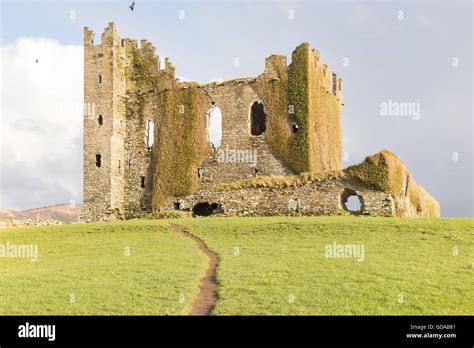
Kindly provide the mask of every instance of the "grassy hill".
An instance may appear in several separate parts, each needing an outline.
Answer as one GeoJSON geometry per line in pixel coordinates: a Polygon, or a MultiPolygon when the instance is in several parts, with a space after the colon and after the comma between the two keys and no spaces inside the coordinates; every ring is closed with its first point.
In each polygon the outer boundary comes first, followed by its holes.
{"type": "Polygon", "coordinates": [[[0,222],[4,221],[8,223],[11,219],[22,220],[30,219],[34,221],[38,220],[42,221],[47,220],[56,220],[64,223],[77,222],[79,219],[82,207],[82,204],[58,204],[49,206],[18,211],[0,208],[0,222]]]}
{"type": "Polygon", "coordinates": [[[204,241],[220,258],[217,273],[219,299],[214,314],[221,315],[265,314],[318,315],[474,314],[473,266],[474,262],[474,219],[414,219],[347,217],[276,217],[272,218],[209,218],[143,221],[134,220],[121,222],[8,229],[0,230],[0,246],[8,243],[31,243],[39,245],[39,257],[37,262],[26,259],[0,258],[0,315],[33,314],[188,314],[198,291],[200,278],[204,275],[208,261],[192,240],[171,230],[170,223],[181,225],[204,241]],[[360,257],[329,257],[327,246],[352,244],[364,247],[363,261],[360,257]],[[125,256],[126,247],[130,247],[130,256],[125,256]],[[75,295],[75,302],[71,304],[71,294],[75,295]]]}

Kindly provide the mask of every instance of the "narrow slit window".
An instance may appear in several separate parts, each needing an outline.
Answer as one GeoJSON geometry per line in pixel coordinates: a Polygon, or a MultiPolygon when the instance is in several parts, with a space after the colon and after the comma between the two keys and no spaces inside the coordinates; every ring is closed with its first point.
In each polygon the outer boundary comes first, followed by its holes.
{"type": "Polygon", "coordinates": [[[140,182],[141,188],[145,188],[145,176],[141,176],[140,179],[141,179],[140,182]]]}
{"type": "Polygon", "coordinates": [[[101,166],[101,156],[100,154],[96,154],[96,165],[99,169],[101,166]]]}
{"type": "Polygon", "coordinates": [[[148,148],[151,148],[154,142],[154,125],[153,121],[149,120],[148,122],[147,129],[147,144],[148,148]]]}
{"type": "Polygon", "coordinates": [[[293,123],[292,125],[292,129],[293,133],[297,133],[299,129],[299,127],[297,123],[293,123]]]}
{"type": "Polygon", "coordinates": [[[98,117],[98,123],[99,125],[103,125],[103,117],[104,116],[100,115],[98,117]]]}
{"type": "Polygon", "coordinates": [[[102,82],[102,75],[99,74],[98,77],[98,83],[101,84],[102,82]]]}

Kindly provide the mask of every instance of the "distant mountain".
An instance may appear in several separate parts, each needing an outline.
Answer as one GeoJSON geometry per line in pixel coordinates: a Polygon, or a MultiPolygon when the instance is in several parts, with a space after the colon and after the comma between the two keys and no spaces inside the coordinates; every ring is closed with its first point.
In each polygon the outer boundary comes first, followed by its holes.
{"type": "Polygon", "coordinates": [[[77,222],[79,219],[82,207],[82,204],[69,205],[71,204],[60,204],[56,205],[48,206],[46,207],[36,208],[20,211],[11,210],[0,208],[0,221],[3,221],[11,219],[18,220],[23,220],[30,219],[34,221],[39,220],[39,221],[50,220],[54,220],[59,221],[66,223],[77,222]]]}

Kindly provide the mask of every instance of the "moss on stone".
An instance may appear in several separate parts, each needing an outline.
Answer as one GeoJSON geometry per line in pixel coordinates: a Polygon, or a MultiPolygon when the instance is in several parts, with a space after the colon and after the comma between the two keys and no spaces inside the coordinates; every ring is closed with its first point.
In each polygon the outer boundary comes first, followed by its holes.
{"type": "Polygon", "coordinates": [[[410,202],[417,213],[424,217],[428,217],[432,218],[440,216],[440,210],[439,203],[419,185],[413,180],[410,180],[408,187],[408,191],[407,191],[410,202]]]}
{"type": "Polygon", "coordinates": [[[210,149],[207,139],[206,120],[207,98],[201,88],[192,87],[187,89],[171,90],[160,93],[157,98],[157,108],[159,115],[155,120],[156,124],[157,138],[153,152],[153,157],[155,168],[154,186],[152,206],[158,209],[168,205],[172,197],[189,195],[195,190],[197,183],[197,166],[208,156],[210,149]]]}
{"type": "Polygon", "coordinates": [[[129,98],[127,105],[127,116],[139,120],[139,128],[146,129],[146,123],[145,110],[156,110],[153,119],[155,126],[155,142],[151,153],[144,146],[142,156],[151,156],[151,166],[149,172],[153,177],[151,206],[157,210],[164,207],[170,202],[172,197],[186,195],[192,193],[196,187],[197,179],[195,174],[197,165],[201,163],[207,154],[208,146],[206,139],[206,107],[207,99],[199,85],[188,84],[186,89],[182,88],[173,77],[163,73],[159,73],[158,60],[152,45],[147,45],[139,49],[134,46],[129,46],[127,50],[127,60],[126,79],[131,83],[127,86],[129,98]]]}
{"type": "Polygon", "coordinates": [[[306,172],[300,173],[299,175],[289,176],[272,176],[274,177],[266,176],[227,183],[219,183],[215,185],[215,188],[220,191],[237,190],[247,188],[275,188],[298,187],[309,183],[327,180],[340,179],[344,177],[344,173],[341,171],[330,171],[326,172],[314,173],[306,172]]]}
{"type": "Polygon", "coordinates": [[[267,130],[266,134],[267,140],[272,151],[280,160],[295,171],[300,172],[307,170],[307,159],[304,154],[306,147],[301,145],[300,135],[304,132],[301,128],[297,135],[291,132],[291,121],[292,115],[289,114],[289,108],[288,93],[289,85],[287,68],[284,60],[280,59],[274,55],[270,59],[273,67],[278,75],[278,79],[274,79],[270,76],[262,75],[258,78],[256,85],[256,91],[262,99],[267,117],[267,130]]]}
{"type": "Polygon", "coordinates": [[[272,150],[278,158],[295,171],[299,173],[309,170],[308,159],[307,124],[307,60],[303,46],[301,45],[294,51],[292,64],[287,69],[286,61],[277,56],[270,57],[268,62],[277,75],[277,78],[263,74],[257,80],[256,89],[263,101],[268,118],[267,125],[267,140],[272,150]],[[292,132],[292,122],[296,122],[300,128],[296,134],[292,132]],[[294,110],[294,113],[289,112],[294,110]]]}
{"type": "Polygon", "coordinates": [[[328,93],[324,86],[323,71],[321,65],[316,68],[314,53],[308,43],[303,43],[294,50],[292,57],[292,62],[287,68],[284,59],[278,56],[272,56],[266,61],[272,71],[260,75],[256,85],[257,92],[261,97],[268,115],[268,124],[267,139],[270,147],[277,157],[297,173],[308,171],[340,170],[342,155],[342,131],[340,125],[340,102],[332,93],[328,93]],[[299,128],[297,133],[292,133],[292,123],[296,123],[299,128]],[[278,75],[272,77],[272,73],[278,75]]]}
{"type": "Polygon", "coordinates": [[[324,66],[320,60],[315,57],[315,53],[308,46],[308,115],[309,153],[308,155],[310,171],[339,170],[342,168],[342,133],[340,116],[341,114],[341,101],[337,99],[333,92],[331,83],[332,79],[332,73],[327,66],[324,66]]]}
{"type": "Polygon", "coordinates": [[[387,150],[384,150],[376,154],[368,157],[361,164],[349,167],[343,171],[348,175],[348,177],[364,184],[371,188],[389,193],[393,197],[395,205],[395,211],[397,216],[407,216],[406,195],[412,208],[418,216],[433,217],[439,217],[439,203],[420,186],[416,183],[399,157],[387,150]]]}
{"type": "Polygon", "coordinates": [[[295,157],[294,161],[295,163],[297,172],[311,171],[309,155],[309,126],[310,122],[309,117],[309,87],[308,76],[309,68],[308,64],[309,54],[309,44],[303,43],[297,47],[293,53],[292,62],[289,66],[289,79],[288,83],[289,103],[294,109],[294,118],[299,127],[299,131],[294,136],[294,143],[295,150],[289,154],[295,157]]]}
{"type": "Polygon", "coordinates": [[[428,217],[433,218],[440,217],[440,206],[438,202],[432,196],[428,196],[427,205],[428,217]]]}
{"type": "Polygon", "coordinates": [[[403,193],[403,175],[405,170],[405,166],[397,156],[389,151],[383,149],[382,151],[374,155],[366,157],[364,161],[361,164],[348,167],[345,171],[348,175],[374,189],[381,190],[390,194],[395,197],[403,193]]]}
{"type": "Polygon", "coordinates": [[[156,67],[155,52],[150,47],[146,47],[142,49],[139,49],[134,47],[130,47],[127,51],[127,59],[129,63],[126,76],[128,80],[134,82],[139,88],[154,87],[157,81],[157,76],[155,72],[156,67]]]}
{"type": "Polygon", "coordinates": [[[412,179],[408,186],[408,191],[407,193],[410,201],[412,205],[415,209],[417,213],[421,212],[423,208],[422,204],[423,202],[422,193],[418,185],[415,184],[412,179]]]}

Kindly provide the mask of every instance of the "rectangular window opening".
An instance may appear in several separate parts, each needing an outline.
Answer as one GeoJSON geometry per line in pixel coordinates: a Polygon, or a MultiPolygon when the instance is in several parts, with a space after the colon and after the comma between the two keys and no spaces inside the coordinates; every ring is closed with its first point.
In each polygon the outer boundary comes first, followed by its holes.
{"type": "Polygon", "coordinates": [[[100,154],[96,154],[96,165],[99,169],[101,166],[101,156],[100,154]]]}

